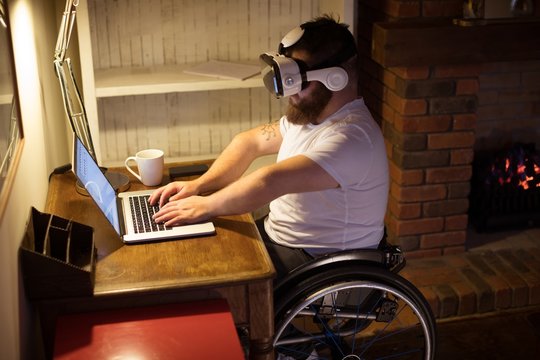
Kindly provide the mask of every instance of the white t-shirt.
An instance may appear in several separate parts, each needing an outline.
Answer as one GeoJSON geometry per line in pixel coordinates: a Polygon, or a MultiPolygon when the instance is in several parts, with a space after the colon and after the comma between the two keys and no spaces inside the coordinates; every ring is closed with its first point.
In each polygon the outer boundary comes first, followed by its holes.
{"type": "Polygon", "coordinates": [[[384,234],[384,217],[387,204],[389,180],[387,159],[384,141],[380,128],[374,120],[361,98],[347,104],[320,124],[300,126],[289,123],[284,115],[280,120],[280,131],[284,139],[276,161],[280,161],[301,154],[313,160],[332,176],[340,184],[338,188],[321,191],[289,194],[280,197],[270,203],[270,213],[265,223],[265,229],[270,237],[279,244],[290,247],[303,248],[314,254],[340,250],[360,248],[375,248],[384,234]]]}

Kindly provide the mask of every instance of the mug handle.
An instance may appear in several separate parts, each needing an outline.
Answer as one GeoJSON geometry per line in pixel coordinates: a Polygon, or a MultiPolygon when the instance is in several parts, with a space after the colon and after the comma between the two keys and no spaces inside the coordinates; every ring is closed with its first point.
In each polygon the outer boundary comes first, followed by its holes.
{"type": "Polygon", "coordinates": [[[140,175],[136,173],[136,172],[132,170],[128,163],[131,161],[136,161],[136,158],[133,156],[129,156],[125,161],[125,166],[128,171],[135,176],[138,180],[142,182],[140,175]]]}

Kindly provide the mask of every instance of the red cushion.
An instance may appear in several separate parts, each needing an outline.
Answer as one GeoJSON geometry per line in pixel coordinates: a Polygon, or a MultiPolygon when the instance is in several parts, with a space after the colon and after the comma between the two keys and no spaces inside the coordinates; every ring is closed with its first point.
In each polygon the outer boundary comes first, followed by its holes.
{"type": "Polygon", "coordinates": [[[172,304],[156,306],[63,315],[58,317],[56,328],[54,359],[197,359],[244,359],[244,357],[230,311],[225,300],[213,300],[194,303],[172,304]]]}

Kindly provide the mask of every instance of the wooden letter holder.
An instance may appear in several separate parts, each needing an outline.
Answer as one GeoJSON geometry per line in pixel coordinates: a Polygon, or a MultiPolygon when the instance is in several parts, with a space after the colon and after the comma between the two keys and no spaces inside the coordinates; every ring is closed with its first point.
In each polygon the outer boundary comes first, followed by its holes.
{"type": "Polygon", "coordinates": [[[20,249],[20,258],[26,293],[29,299],[35,299],[92,295],[95,277],[95,267],[97,252],[94,243],[92,227],[49,214],[40,212],[32,207],[29,221],[20,249]]]}

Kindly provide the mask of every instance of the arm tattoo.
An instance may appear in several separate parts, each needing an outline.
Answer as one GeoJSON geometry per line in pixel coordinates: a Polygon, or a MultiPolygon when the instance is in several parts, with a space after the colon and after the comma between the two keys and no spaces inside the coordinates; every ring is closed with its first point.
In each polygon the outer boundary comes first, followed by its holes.
{"type": "Polygon", "coordinates": [[[261,127],[261,133],[266,136],[266,140],[270,140],[270,138],[275,137],[276,137],[277,126],[279,122],[279,120],[274,120],[276,121],[271,121],[261,127]]]}

